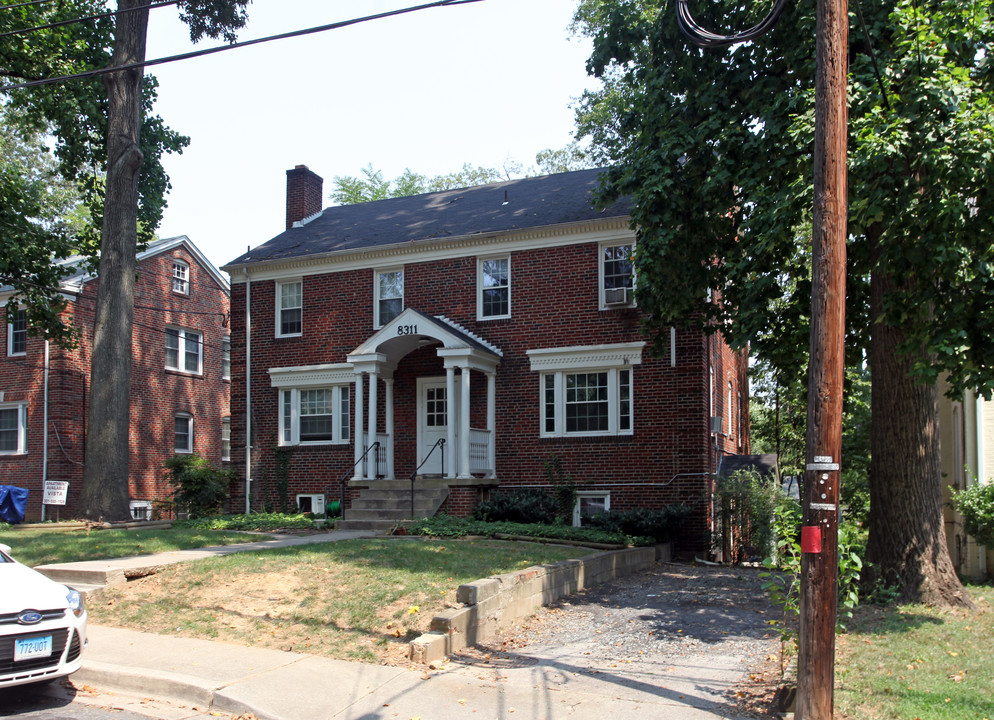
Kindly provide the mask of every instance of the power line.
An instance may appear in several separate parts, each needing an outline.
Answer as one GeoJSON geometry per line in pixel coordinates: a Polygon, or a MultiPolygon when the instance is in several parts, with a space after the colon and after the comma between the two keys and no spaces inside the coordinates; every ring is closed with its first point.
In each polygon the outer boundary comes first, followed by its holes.
{"type": "Polygon", "coordinates": [[[28,33],[65,26],[73,24],[97,20],[142,10],[156,9],[177,4],[182,0],[167,0],[167,1],[129,8],[118,11],[112,11],[55,22],[43,25],[4,32],[0,34],[0,38],[28,33]]]}
{"type": "Polygon", "coordinates": [[[770,12],[761,22],[749,29],[730,35],[722,35],[711,32],[699,25],[693,18],[690,13],[687,0],[677,0],[677,15],[680,28],[690,41],[699,46],[711,48],[721,48],[756,39],[772,29],[787,4],[787,0],[777,0],[770,12]]]}
{"type": "Polygon", "coordinates": [[[46,4],[54,0],[33,0],[29,2],[24,2],[17,4],[4,6],[0,6],[0,10],[5,10],[14,9],[22,7],[46,4]]]}
{"type": "Polygon", "coordinates": [[[241,42],[144,61],[120,65],[73,74],[0,86],[0,91],[8,91],[58,83],[76,79],[89,78],[137,68],[159,65],[264,43],[272,41],[292,38],[341,28],[366,22],[438,7],[445,7],[480,2],[484,0],[438,0],[430,3],[337,22],[241,42]]]}

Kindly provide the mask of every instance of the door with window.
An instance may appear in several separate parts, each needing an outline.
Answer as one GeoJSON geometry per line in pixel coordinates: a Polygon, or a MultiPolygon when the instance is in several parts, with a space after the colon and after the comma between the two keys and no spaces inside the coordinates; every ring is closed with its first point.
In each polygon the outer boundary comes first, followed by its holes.
{"type": "Polygon", "coordinates": [[[432,450],[439,440],[447,440],[449,422],[453,421],[450,410],[453,406],[448,396],[445,378],[419,378],[418,425],[418,464],[427,459],[419,474],[443,474],[451,469],[444,466],[443,458],[447,457],[447,448],[443,445],[432,450]]]}

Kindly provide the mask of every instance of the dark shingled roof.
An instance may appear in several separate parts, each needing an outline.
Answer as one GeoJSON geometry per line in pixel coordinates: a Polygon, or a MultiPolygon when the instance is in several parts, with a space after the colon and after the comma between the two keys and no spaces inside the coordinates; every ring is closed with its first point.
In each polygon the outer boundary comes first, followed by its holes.
{"type": "Polygon", "coordinates": [[[293,258],[394,245],[406,242],[433,241],[483,234],[504,232],[629,215],[630,204],[627,199],[620,200],[599,211],[594,205],[593,193],[598,187],[601,168],[538,177],[526,178],[473,187],[351,205],[330,207],[298,227],[293,227],[229,263],[226,267],[293,258]]]}

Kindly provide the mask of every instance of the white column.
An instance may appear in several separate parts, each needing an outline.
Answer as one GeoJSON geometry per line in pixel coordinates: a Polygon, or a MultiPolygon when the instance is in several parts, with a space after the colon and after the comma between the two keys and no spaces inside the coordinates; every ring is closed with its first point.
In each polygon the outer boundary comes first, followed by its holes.
{"type": "MultiPolygon", "coordinates": [[[[366,446],[370,447],[376,440],[377,416],[377,401],[378,375],[375,373],[370,373],[369,407],[368,418],[368,434],[366,446]]],[[[368,454],[366,465],[367,469],[366,476],[369,478],[375,478],[377,470],[377,457],[379,452],[377,448],[368,454]]]]}
{"type": "Polygon", "coordinates": [[[487,374],[488,387],[487,404],[487,428],[489,436],[488,451],[488,463],[490,470],[489,477],[496,477],[495,451],[496,439],[496,425],[495,418],[496,412],[495,408],[496,402],[496,376],[493,371],[487,374]]]}
{"type": "Polygon", "coordinates": [[[445,453],[445,476],[450,479],[454,479],[456,475],[455,419],[455,390],[454,367],[446,367],[446,397],[447,431],[445,453]]]}
{"type": "Polygon", "coordinates": [[[460,368],[462,382],[461,407],[459,419],[460,436],[459,441],[460,448],[459,457],[460,467],[459,478],[471,478],[469,449],[470,443],[470,370],[467,366],[460,368]]]}
{"type": "Polygon", "coordinates": [[[385,388],[385,430],[387,438],[386,463],[387,461],[386,476],[389,479],[394,479],[395,475],[394,456],[394,411],[393,378],[384,378],[385,388]]]}
{"type": "Polygon", "coordinates": [[[363,374],[357,371],[355,378],[355,404],[354,411],[355,415],[354,432],[354,458],[355,466],[353,470],[353,479],[358,479],[362,477],[362,469],[360,461],[362,457],[363,451],[364,399],[364,387],[363,374]]]}

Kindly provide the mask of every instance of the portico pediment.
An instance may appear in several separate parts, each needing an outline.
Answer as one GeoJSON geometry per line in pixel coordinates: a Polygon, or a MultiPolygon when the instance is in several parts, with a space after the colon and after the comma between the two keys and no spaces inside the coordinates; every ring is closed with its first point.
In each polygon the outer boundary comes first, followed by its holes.
{"type": "Polygon", "coordinates": [[[492,368],[499,364],[502,353],[499,349],[443,316],[432,316],[411,308],[407,308],[371,336],[348,355],[348,361],[355,365],[367,362],[396,364],[400,359],[419,347],[439,345],[439,355],[446,358],[456,357],[475,366],[492,368]]]}

